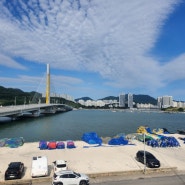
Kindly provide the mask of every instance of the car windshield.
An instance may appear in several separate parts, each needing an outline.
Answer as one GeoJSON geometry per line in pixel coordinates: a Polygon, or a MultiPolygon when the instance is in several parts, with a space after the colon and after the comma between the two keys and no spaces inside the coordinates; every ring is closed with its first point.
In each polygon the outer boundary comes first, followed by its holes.
{"type": "Polygon", "coordinates": [[[66,167],[66,164],[58,164],[57,167],[60,168],[66,167]]]}
{"type": "Polygon", "coordinates": [[[10,167],[7,169],[14,170],[18,170],[20,168],[18,167],[10,167]]]}

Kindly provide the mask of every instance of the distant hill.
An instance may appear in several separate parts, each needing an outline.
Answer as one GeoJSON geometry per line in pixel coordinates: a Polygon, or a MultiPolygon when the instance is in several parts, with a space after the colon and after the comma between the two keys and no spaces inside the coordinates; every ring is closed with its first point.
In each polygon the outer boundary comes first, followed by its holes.
{"type": "Polygon", "coordinates": [[[15,88],[6,88],[2,86],[0,86],[0,105],[11,105],[18,104],[16,105],[27,103],[33,103],[38,101],[38,97],[39,99],[41,96],[41,94],[33,91],[31,92],[25,92],[19,89],[15,88]]]}
{"type": "Polygon", "coordinates": [[[133,101],[136,103],[141,103],[146,104],[151,103],[149,104],[157,105],[157,99],[154,98],[148,95],[133,95],[133,101]]]}
{"type": "Polygon", "coordinates": [[[103,98],[100,100],[115,100],[119,101],[119,97],[112,96],[108,96],[108,97],[103,98]]]}
{"type": "MultiPolygon", "coordinates": [[[[154,98],[148,95],[135,95],[134,93],[133,97],[133,101],[136,103],[150,104],[157,105],[157,100],[154,98]]],[[[119,101],[119,97],[117,96],[118,97],[114,96],[110,96],[106,97],[99,100],[115,100],[119,101]]],[[[75,100],[77,101],[81,99],[85,101],[89,100],[93,100],[91,98],[87,97],[81,97],[83,98],[79,98],[75,100]]],[[[126,99],[128,95],[129,94],[126,94],[126,99]]]]}
{"type": "Polygon", "coordinates": [[[85,101],[90,100],[94,100],[89,97],[82,97],[80,98],[75,99],[76,102],[80,100],[84,100],[85,101]]]}

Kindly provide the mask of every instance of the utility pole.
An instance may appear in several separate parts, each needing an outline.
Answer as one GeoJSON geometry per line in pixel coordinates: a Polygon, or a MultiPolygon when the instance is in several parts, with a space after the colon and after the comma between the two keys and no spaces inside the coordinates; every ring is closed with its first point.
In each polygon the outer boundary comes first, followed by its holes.
{"type": "Polygon", "coordinates": [[[144,175],[146,172],[146,156],[145,143],[146,145],[145,140],[145,131],[144,133],[144,175]]]}

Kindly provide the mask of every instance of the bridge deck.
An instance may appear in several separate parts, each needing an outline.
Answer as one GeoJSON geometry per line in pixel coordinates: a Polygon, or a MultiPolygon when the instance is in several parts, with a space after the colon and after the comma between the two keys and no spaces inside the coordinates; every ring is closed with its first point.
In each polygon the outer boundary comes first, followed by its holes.
{"type": "Polygon", "coordinates": [[[28,104],[25,105],[8,106],[4,106],[0,107],[0,117],[18,117],[23,115],[29,112],[29,113],[33,113],[38,111],[42,113],[55,113],[55,112],[63,110],[64,111],[68,111],[72,109],[68,106],[63,104],[28,104]]]}

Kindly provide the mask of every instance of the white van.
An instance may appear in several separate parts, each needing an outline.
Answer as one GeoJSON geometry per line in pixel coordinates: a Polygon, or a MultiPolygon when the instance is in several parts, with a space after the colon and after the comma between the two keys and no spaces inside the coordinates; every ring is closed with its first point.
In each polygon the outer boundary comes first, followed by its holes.
{"type": "Polygon", "coordinates": [[[32,162],[31,177],[36,177],[47,176],[48,174],[48,164],[47,157],[45,156],[40,156],[36,157],[33,157],[32,162]]]}

